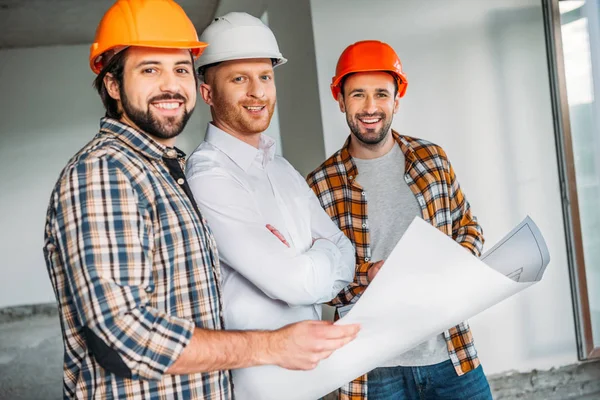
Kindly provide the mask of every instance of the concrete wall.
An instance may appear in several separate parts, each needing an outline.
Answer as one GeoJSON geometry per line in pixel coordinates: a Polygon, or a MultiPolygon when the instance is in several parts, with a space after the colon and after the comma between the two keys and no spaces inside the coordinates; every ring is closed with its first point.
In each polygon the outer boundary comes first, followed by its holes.
{"type": "Polygon", "coordinates": [[[478,2],[469,0],[431,0],[427,2],[416,0],[379,0],[366,3],[356,0],[311,0],[326,154],[330,154],[339,148],[349,133],[345,120],[331,96],[328,88],[339,55],[346,46],[358,40],[379,39],[392,45],[401,58],[410,83],[393,126],[404,134],[426,138],[441,145],[447,150],[465,192],[484,229],[488,249],[527,214],[535,220],[544,234],[550,249],[552,259],[542,283],[470,320],[486,372],[495,373],[513,369],[521,370],[544,369],[577,361],[576,347],[559,189],[541,6],[539,0],[491,0],[478,2]]]}

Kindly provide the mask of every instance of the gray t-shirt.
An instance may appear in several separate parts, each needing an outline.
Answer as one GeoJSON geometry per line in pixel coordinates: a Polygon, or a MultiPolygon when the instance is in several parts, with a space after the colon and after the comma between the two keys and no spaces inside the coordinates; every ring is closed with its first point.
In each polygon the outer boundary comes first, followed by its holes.
{"type": "MultiPolygon", "coordinates": [[[[367,201],[368,223],[370,238],[371,258],[373,262],[387,259],[393,249],[415,217],[422,215],[420,206],[404,178],[405,168],[405,158],[399,146],[394,146],[391,151],[379,158],[366,160],[354,158],[355,164],[358,170],[357,181],[362,187],[367,201]]],[[[388,367],[401,365],[406,366],[420,366],[436,364],[449,359],[446,342],[442,333],[419,345],[382,366],[388,367]]]]}

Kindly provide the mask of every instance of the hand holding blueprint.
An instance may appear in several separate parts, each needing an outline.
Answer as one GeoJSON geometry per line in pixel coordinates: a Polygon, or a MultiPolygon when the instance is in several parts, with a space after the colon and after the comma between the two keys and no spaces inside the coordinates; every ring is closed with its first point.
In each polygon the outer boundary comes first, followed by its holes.
{"type": "Polygon", "coordinates": [[[528,217],[479,259],[450,238],[420,218],[415,218],[371,284],[346,315],[336,323],[341,324],[360,323],[361,329],[358,338],[334,353],[311,371],[290,371],[274,366],[254,367],[234,371],[234,382],[238,388],[236,395],[237,400],[315,400],[423,342],[532,285],[541,279],[550,260],[548,249],[537,226],[528,217]]]}

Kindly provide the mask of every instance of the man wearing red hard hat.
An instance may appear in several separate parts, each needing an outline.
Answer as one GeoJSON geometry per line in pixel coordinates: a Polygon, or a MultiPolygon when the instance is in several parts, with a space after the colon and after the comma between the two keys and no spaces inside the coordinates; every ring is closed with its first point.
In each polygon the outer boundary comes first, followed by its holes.
{"type": "MultiPolygon", "coordinates": [[[[398,56],[388,44],[373,40],[356,42],[346,48],[340,56],[331,86],[332,94],[346,118],[351,133],[344,146],[308,176],[307,181],[320,200],[323,207],[334,221],[352,221],[340,227],[355,244],[357,262],[355,281],[340,293],[335,302],[339,307],[352,304],[375,276],[415,216],[421,217],[452,238],[475,255],[479,257],[484,241],[482,230],[472,213],[446,154],[442,148],[425,140],[402,135],[391,129],[393,115],[398,112],[400,98],[406,93],[408,83],[398,56]]],[[[480,365],[469,326],[464,322],[438,335],[341,388],[339,394],[340,399],[396,400],[401,399],[491,399],[489,385],[480,365]]],[[[342,313],[348,311],[348,306],[337,310],[342,313]]]]}
{"type": "Polygon", "coordinates": [[[223,331],[223,321],[219,258],[215,241],[194,200],[183,170],[184,154],[173,145],[195,107],[198,84],[193,63],[207,45],[199,41],[194,26],[180,6],[171,0],[118,0],[105,14],[97,30],[90,54],[90,66],[97,75],[95,85],[107,110],[96,136],[73,157],[61,173],[50,198],[45,228],[44,254],[51,282],[57,299],[64,343],[63,398],[108,399],[229,399],[233,397],[230,369],[269,364],[295,369],[309,369],[356,335],[356,327],[324,327],[308,321],[292,324],[275,331],[223,331]]]}

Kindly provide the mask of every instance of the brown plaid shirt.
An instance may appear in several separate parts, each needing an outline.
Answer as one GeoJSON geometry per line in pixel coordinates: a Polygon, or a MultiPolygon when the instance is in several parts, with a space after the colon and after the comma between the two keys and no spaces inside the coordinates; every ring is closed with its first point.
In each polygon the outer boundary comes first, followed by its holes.
{"type": "MultiPolygon", "coordinates": [[[[470,207],[461,190],[453,169],[443,149],[436,145],[424,140],[401,135],[392,131],[394,137],[406,157],[405,180],[415,196],[422,211],[422,218],[452,238],[477,256],[481,253],[484,240],[482,230],[476,219],[470,211],[470,207]]],[[[363,189],[355,182],[358,171],[348,150],[349,138],[342,148],[308,176],[307,181],[319,199],[322,206],[333,220],[355,245],[357,263],[355,281],[346,288],[332,301],[332,305],[344,305],[356,302],[368,283],[367,272],[372,264],[368,224],[367,202],[362,193],[363,189]]],[[[469,326],[464,322],[444,332],[450,357],[458,375],[464,374],[476,368],[479,362],[469,326]]],[[[367,399],[367,374],[345,385],[340,389],[339,398],[343,400],[357,400],[367,399]]]]}

